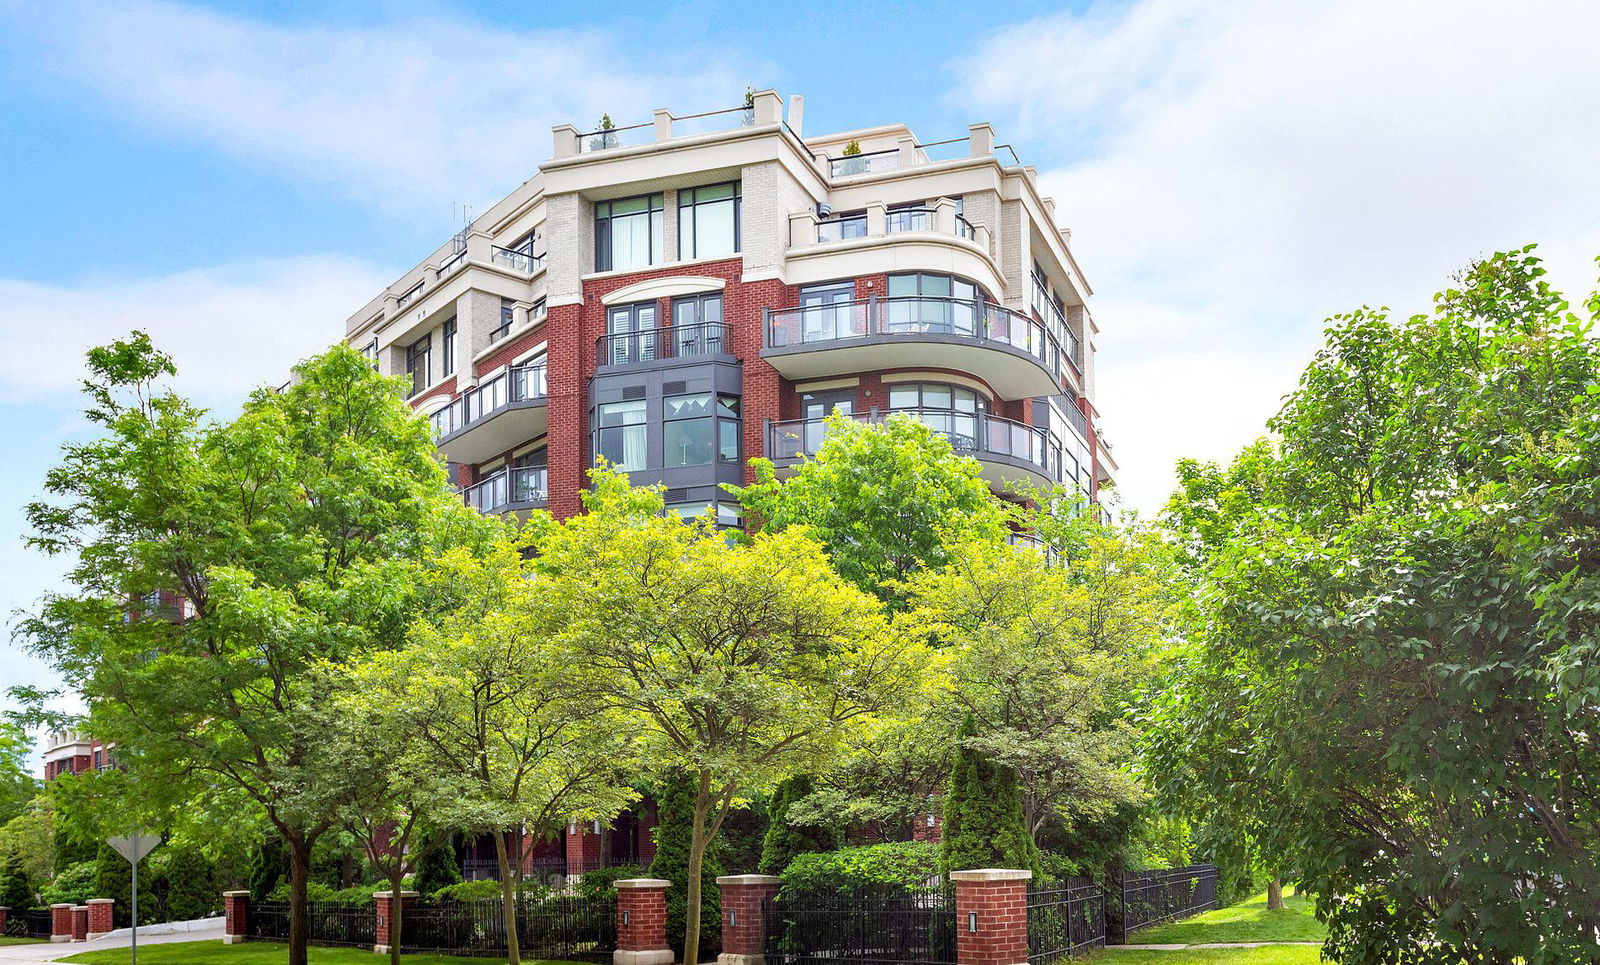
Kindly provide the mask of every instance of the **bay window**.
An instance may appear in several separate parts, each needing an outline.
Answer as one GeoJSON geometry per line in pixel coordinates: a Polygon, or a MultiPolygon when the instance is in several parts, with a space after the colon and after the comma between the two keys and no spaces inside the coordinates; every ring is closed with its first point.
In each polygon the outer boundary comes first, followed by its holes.
{"type": "Polygon", "coordinates": [[[619,472],[639,471],[648,467],[647,450],[646,402],[642,399],[601,404],[597,408],[597,421],[595,451],[597,458],[604,458],[619,472]]]}

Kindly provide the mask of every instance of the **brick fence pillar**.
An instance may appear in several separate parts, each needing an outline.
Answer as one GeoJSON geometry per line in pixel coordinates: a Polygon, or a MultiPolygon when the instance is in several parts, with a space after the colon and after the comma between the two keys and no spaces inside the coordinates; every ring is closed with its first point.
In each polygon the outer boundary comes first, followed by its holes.
{"type": "Polygon", "coordinates": [[[114,900],[105,898],[87,900],[87,940],[93,940],[111,932],[114,928],[113,919],[114,900]]]}
{"type": "Polygon", "coordinates": [[[247,889],[223,892],[225,919],[225,923],[223,940],[224,944],[237,944],[246,940],[247,931],[249,899],[250,893],[247,889]]]}
{"type": "Polygon", "coordinates": [[[613,958],[614,965],[672,965],[676,957],[666,941],[666,891],[671,882],[663,879],[642,878],[617,880],[614,884],[617,890],[617,946],[613,958]]]}
{"type": "Polygon", "coordinates": [[[4,935],[8,917],[8,907],[4,906],[0,906],[0,935],[4,935]]]}
{"type": "Polygon", "coordinates": [[[718,877],[723,915],[722,938],[722,951],[718,958],[719,965],[764,965],[767,906],[779,889],[781,878],[769,875],[747,874],[718,877]]]}
{"type": "Polygon", "coordinates": [[[1032,871],[994,868],[949,872],[956,891],[957,961],[960,965],[1017,965],[1028,961],[1027,887],[1032,871]]]}
{"type": "MultiPolygon", "coordinates": [[[[391,909],[393,895],[391,891],[374,892],[376,920],[374,953],[387,954],[391,951],[389,941],[390,937],[391,909]]],[[[406,917],[413,911],[418,893],[411,891],[401,891],[400,896],[402,929],[406,917]]]]}
{"type": "Polygon", "coordinates": [[[71,933],[73,941],[86,941],[88,932],[88,905],[73,905],[71,909],[71,933]]]}
{"type": "Polygon", "coordinates": [[[72,940],[72,905],[68,903],[58,903],[50,905],[51,915],[51,942],[68,942],[72,940]]]}

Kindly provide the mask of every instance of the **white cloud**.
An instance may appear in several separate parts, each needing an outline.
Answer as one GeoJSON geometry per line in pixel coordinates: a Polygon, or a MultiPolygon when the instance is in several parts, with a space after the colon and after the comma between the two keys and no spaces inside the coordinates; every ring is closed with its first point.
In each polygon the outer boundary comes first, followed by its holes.
{"type": "Polygon", "coordinates": [[[952,100],[994,112],[1009,140],[1046,146],[1073,160],[1041,175],[1102,298],[1093,308],[1102,328],[1101,403],[1132,503],[1151,508],[1167,494],[1172,461],[1184,455],[1221,459],[1260,431],[1317,341],[1322,317],[1367,303],[1420,311],[1452,272],[1480,254],[1537,241],[1569,296],[1592,285],[1591,257],[1600,252],[1600,185],[1591,164],[1600,151],[1600,72],[1593,70],[1591,39],[1600,33],[1600,6],[1578,0],[1510,5],[1474,0],[1363,0],[1286,4],[1263,0],[1216,4],[1192,0],[1142,0],[1008,26],[982,39],[952,100]]]}
{"type": "Polygon", "coordinates": [[[119,115],[214,145],[245,158],[283,167],[298,177],[334,185],[359,199],[398,213],[433,211],[452,200],[474,203],[475,212],[505,192],[507,178],[530,176],[551,151],[551,125],[571,123],[585,129],[607,112],[620,124],[649,121],[653,108],[669,106],[681,113],[738,105],[749,72],[737,70],[735,52],[622,42],[597,30],[515,31],[452,18],[414,18],[373,27],[270,24],[171,2],[75,3],[20,5],[15,14],[37,42],[39,69],[92,89],[119,115]]]}
{"type": "Polygon", "coordinates": [[[86,349],[139,329],[148,332],[158,346],[173,355],[180,372],[178,388],[204,400],[237,401],[253,386],[284,383],[293,363],[337,341],[343,334],[343,318],[387,283],[392,273],[361,262],[336,257],[302,257],[252,261],[161,276],[126,279],[99,278],[61,286],[0,278],[0,403],[75,403],[86,349]]]}

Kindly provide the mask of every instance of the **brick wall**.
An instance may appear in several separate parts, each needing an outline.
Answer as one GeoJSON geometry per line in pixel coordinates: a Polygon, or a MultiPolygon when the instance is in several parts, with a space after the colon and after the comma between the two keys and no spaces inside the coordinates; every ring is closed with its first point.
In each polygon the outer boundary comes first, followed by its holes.
{"type": "Polygon", "coordinates": [[[625,952],[646,952],[666,949],[666,889],[670,882],[660,879],[625,879],[615,883],[618,894],[617,921],[617,950],[625,952]]]}

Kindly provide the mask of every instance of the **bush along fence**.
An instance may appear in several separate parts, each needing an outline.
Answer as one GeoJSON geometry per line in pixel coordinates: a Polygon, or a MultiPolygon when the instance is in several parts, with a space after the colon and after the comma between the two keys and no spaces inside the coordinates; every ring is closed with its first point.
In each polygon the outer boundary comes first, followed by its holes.
{"type": "MultiPolygon", "coordinates": [[[[1216,867],[1206,866],[1127,873],[1111,897],[1088,880],[1033,883],[1027,870],[985,869],[951,872],[949,885],[916,890],[866,891],[843,895],[778,897],[781,878],[762,875],[719,876],[722,912],[720,965],[1016,965],[1047,965],[1107,945],[1108,934],[1119,940],[1143,927],[1216,907],[1216,867]]],[[[666,939],[668,880],[641,878],[615,881],[615,893],[596,897],[557,894],[520,899],[516,908],[519,942],[525,957],[634,965],[670,965],[676,958],[666,939]]],[[[402,893],[401,952],[503,957],[507,949],[501,900],[422,902],[410,892],[402,893]]],[[[374,905],[312,902],[309,909],[309,940],[315,945],[370,946],[387,953],[392,894],[379,892],[374,905]]],[[[225,942],[287,940],[288,904],[250,901],[247,891],[225,892],[225,942]]]]}

